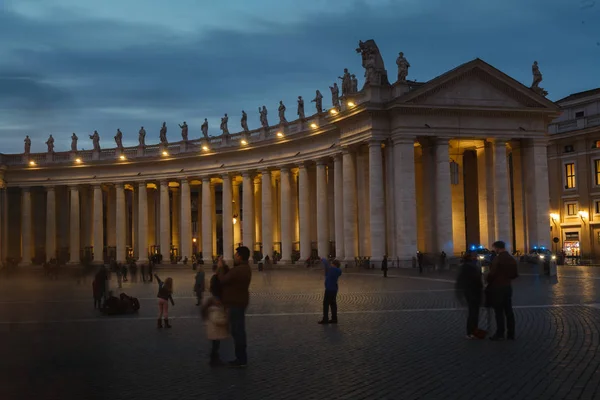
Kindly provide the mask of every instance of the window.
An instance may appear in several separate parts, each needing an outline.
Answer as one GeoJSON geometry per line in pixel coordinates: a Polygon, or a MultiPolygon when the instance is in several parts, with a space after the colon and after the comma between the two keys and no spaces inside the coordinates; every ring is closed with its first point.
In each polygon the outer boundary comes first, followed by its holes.
{"type": "Polygon", "coordinates": [[[575,188],[575,164],[573,163],[568,163],[566,164],[565,165],[565,174],[566,182],[565,189],[571,189],[575,188]]]}
{"type": "Polygon", "coordinates": [[[594,161],[595,175],[595,183],[596,185],[600,185],[600,159],[598,159],[594,161]]]}
{"type": "Polygon", "coordinates": [[[584,117],[584,111],[579,111],[575,113],[575,118],[580,118],[584,117]]]}
{"type": "Polygon", "coordinates": [[[596,200],[594,203],[595,214],[600,214],[600,200],[596,200]]]}
{"type": "Polygon", "coordinates": [[[566,206],[566,214],[569,216],[576,216],[577,214],[577,203],[567,203],[566,206]]]}
{"type": "Polygon", "coordinates": [[[567,153],[574,152],[574,147],[572,145],[568,145],[564,147],[564,152],[567,153]]]}

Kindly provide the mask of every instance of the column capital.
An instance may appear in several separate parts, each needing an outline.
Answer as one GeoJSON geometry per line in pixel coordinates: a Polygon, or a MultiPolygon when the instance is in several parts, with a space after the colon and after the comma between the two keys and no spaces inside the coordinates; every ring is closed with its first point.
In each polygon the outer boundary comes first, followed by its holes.
{"type": "Polygon", "coordinates": [[[54,192],[55,190],[55,186],[46,186],[45,189],[46,192],[54,192]]]}
{"type": "Polygon", "coordinates": [[[71,191],[77,191],[79,190],[79,186],[77,185],[68,185],[68,190],[71,191]]]}
{"type": "Polygon", "coordinates": [[[246,170],[242,172],[242,177],[248,178],[252,178],[254,175],[254,170],[246,170]]]}
{"type": "Polygon", "coordinates": [[[24,192],[30,192],[31,188],[32,187],[27,186],[24,186],[20,187],[21,191],[24,192]]]}
{"type": "Polygon", "coordinates": [[[92,186],[95,190],[97,188],[102,189],[102,184],[100,183],[93,183],[92,186]]]}
{"type": "Polygon", "coordinates": [[[141,189],[145,187],[147,187],[147,182],[143,181],[139,181],[138,184],[138,188],[141,189]]]}
{"type": "Polygon", "coordinates": [[[271,170],[267,168],[263,168],[265,169],[261,169],[261,174],[270,175],[271,175],[271,170]]]}
{"type": "Polygon", "coordinates": [[[330,161],[328,157],[326,158],[321,158],[316,161],[316,165],[319,166],[326,166],[328,165],[330,161]]]}
{"type": "Polygon", "coordinates": [[[181,184],[179,185],[185,184],[189,184],[189,182],[187,178],[181,178],[179,183],[181,184]]]}
{"type": "Polygon", "coordinates": [[[169,182],[169,180],[165,179],[159,181],[160,186],[168,186],[169,182]]]}
{"type": "Polygon", "coordinates": [[[381,140],[377,138],[370,138],[367,143],[368,147],[370,148],[375,146],[379,146],[381,149],[382,140],[381,140]]]}
{"type": "Polygon", "coordinates": [[[124,185],[125,186],[123,182],[117,182],[114,184],[116,189],[124,189],[124,185]]]}
{"type": "Polygon", "coordinates": [[[232,177],[230,173],[223,173],[225,174],[221,174],[223,175],[221,176],[224,181],[227,180],[231,181],[232,179],[232,177]]]}
{"type": "Polygon", "coordinates": [[[416,138],[415,136],[409,136],[405,135],[399,136],[401,135],[396,135],[392,137],[392,143],[393,145],[402,144],[410,144],[414,145],[416,138]]]}
{"type": "Polygon", "coordinates": [[[306,169],[307,167],[306,162],[302,162],[297,164],[297,168],[300,170],[301,169],[306,169]]]}
{"type": "Polygon", "coordinates": [[[333,158],[334,158],[334,162],[342,162],[343,156],[343,154],[341,153],[336,153],[333,158]]]}
{"type": "Polygon", "coordinates": [[[283,173],[289,173],[291,169],[291,168],[287,166],[282,166],[284,167],[280,167],[280,172],[283,173]]]}
{"type": "Polygon", "coordinates": [[[498,146],[502,146],[502,145],[506,146],[509,142],[509,140],[504,138],[487,138],[487,142],[491,143],[493,145],[498,146]]]}
{"type": "Polygon", "coordinates": [[[203,176],[201,179],[202,183],[205,184],[210,184],[211,182],[211,177],[207,176],[203,176]]]}

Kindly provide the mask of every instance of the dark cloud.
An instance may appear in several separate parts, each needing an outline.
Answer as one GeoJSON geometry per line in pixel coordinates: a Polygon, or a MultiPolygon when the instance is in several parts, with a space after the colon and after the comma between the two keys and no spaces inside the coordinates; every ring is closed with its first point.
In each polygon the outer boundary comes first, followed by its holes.
{"type": "MultiPolygon", "coordinates": [[[[294,119],[297,94],[311,100],[317,87],[328,99],[328,87],[346,66],[361,78],[360,57],[353,51],[358,41],[373,38],[377,41],[391,76],[395,74],[395,56],[402,50],[411,63],[410,78],[428,80],[464,62],[479,56],[527,85],[531,78],[531,62],[537,58],[544,74],[544,87],[556,98],[595,85],[584,78],[592,76],[590,69],[599,66],[597,39],[593,32],[581,30],[579,19],[582,11],[578,6],[570,7],[557,0],[523,4],[510,0],[488,7],[474,0],[459,0],[450,6],[442,2],[428,2],[419,12],[409,9],[404,2],[390,2],[385,5],[374,6],[359,2],[346,12],[309,16],[300,23],[282,24],[256,19],[248,22],[261,29],[221,29],[195,34],[185,34],[163,27],[103,20],[66,13],[50,19],[28,19],[8,11],[0,15],[0,37],[9,39],[0,48],[0,92],[1,137],[27,131],[36,141],[32,150],[41,150],[48,134],[53,133],[57,140],[57,149],[68,148],[70,132],[77,131],[81,137],[97,128],[106,147],[119,126],[125,134],[125,143],[135,144],[138,127],[144,125],[155,142],[162,120],[168,121],[171,140],[178,137],[177,122],[187,119],[194,136],[199,136],[199,125],[204,117],[209,118],[212,133],[217,134],[219,119],[226,111],[230,117],[230,130],[236,131],[242,108],[248,112],[250,126],[258,126],[257,106],[265,104],[269,108],[271,121],[276,117],[277,102],[282,99],[288,107],[288,119],[294,119]],[[557,54],[557,43],[569,44],[571,56],[557,54]],[[578,81],[564,81],[565,70],[573,71],[578,81]]],[[[5,151],[22,151],[20,140],[3,142],[5,151]]]]}

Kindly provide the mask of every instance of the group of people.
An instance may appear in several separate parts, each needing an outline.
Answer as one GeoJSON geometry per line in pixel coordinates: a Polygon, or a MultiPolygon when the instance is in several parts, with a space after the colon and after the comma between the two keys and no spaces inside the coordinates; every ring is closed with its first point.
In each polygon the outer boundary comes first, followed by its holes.
{"type": "Polygon", "coordinates": [[[466,331],[467,339],[481,339],[486,337],[488,332],[479,328],[479,319],[480,309],[483,304],[488,310],[494,309],[496,323],[496,332],[489,338],[494,341],[509,340],[515,340],[515,319],[512,304],[512,287],[511,282],[518,277],[517,263],[514,257],[508,253],[504,242],[496,241],[492,246],[496,255],[493,259],[484,283],[481,269],[478,262],[478,253],[469,251],[465,253],[461,269],[457,278],[457,293],[466,301],[468,312],[466,331]]]}

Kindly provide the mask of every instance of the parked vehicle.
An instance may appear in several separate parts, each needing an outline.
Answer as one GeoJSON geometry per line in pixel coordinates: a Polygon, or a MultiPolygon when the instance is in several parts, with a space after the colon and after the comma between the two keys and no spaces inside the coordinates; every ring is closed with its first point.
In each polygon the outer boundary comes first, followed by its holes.
{"type": "Polygon", "coordinates": [[[540,247],[534,246],[530,252],[524,256],[524,261],[530,263],[536,263],[540,261],[547,262],[551,260],[556,260],[556,256],[548,249],[542,246],[540,247]]]}

